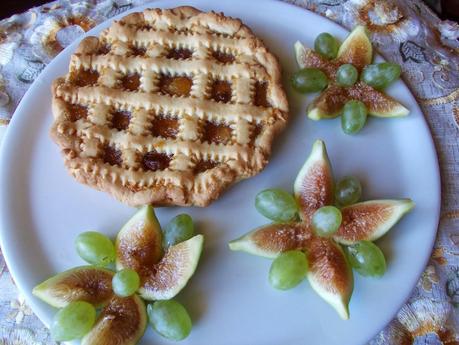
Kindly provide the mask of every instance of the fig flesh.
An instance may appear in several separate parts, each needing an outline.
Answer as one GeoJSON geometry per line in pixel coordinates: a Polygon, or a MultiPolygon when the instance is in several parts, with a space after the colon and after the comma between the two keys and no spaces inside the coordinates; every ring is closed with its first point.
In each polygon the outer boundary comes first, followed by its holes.
{"type": "Polygon", "coordinates": [[[337,58],[340,62],[344,63],[351,64],[360,72],[366,65],[371,64],[373,57],[373,51],[371,42],[367,34],[364,26],[356,26],[341,45],[339,49],[337,58]]]}
{"type": "Polygon", "coordinates": [[[134,295],[124,298],[114,296],[107,305],[103,308],[92,330],[81,340],[81,345],[135,345],[143,335],[146,328],[147,318],[145,305],[139,296],[134,295]]]}
{"type": "Polygon", "coordinates": [[[349,319],[349,311],[348,306],[353,290],[353,277],[352,270],[341,247],[332,240],[330,240],[318,237],[314,237],[307,245],[306,251],[309,262],[309,270],[307,276],[309,282],[312,288],[327,302],[334,308],[342,319],[349,319]]]}
{"type": "Polygon", "coordinates": [[[90,266],[81,266],[65,271],[52,277],[35,287],[32,292],[36,296],[52,306],[58,308],[62,308],[66,306],[71,302],[76,301],[84,301],[92,304],[97,307],[105,305],[112,296],[112,284],[113,272],[106,269],[90,266]]]}
{"type": "Polygon", "coordinates": [[[323,141],[317,140],[313,145],[311,153],[298,174],[294,183],[294,194],[299,206],[301,220],[309,222],[314,212],[323,206],[332,205],[334,200],[334,185],[331,167],[325,145],[323,141]]]}
{"type": "Polygon", "coordinates": [[[142,282],[139,292],[142,297],[147,300],[165,300],[170,299],[177,295],[185,286],[195,271],[203,248],[204,239],[203,235],[197,235],[188,240],[177,244],[169,248],[160,262],[155,265],[149,270],[143,271],[142,282]]]}
{"type": "Polygon", "coordinates": [[[124,268],[129,268],[136,271],[139,275],[145,267],[151,267],[157,263],[161,258],[163,253],[162,246],[162,231],[152,206],[144,206],[123,226],[117,236],[115,245],[116,249],[116,266],[118,271],[124,268]]]}
{"type": "Polygon", "coordinates": [[[363,202],[348,206],[341,209],[343,220],[340,228],[334,236],[334,239],[341,244],[350,245],[362,240],[373,241],[377,240],[385,234],[407,213],[414,207],[414,203],[408,199],[400,200],[375,200],[363,202]]]}

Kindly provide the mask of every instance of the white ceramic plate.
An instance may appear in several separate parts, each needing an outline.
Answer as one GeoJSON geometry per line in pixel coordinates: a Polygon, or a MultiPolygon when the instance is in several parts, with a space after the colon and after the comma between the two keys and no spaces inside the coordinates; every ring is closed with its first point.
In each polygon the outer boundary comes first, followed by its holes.
{"type": "MultiPolygon", "coordinates": [[[[288,76],[297,69],[293,54],[293,43],[298,39],[311,46],[318,33],[328,31],[343,40],[347,32],[336,24],[306,10],[276,1],[212,0],[156,1],[149,6],[166,7],[188,4],[206,10],[217,10],[242,19],[260,36],[281,60],[291,107],[291,121],[282,136],[277,139],[270,164],[260,175],[240,183],[223,195],[219,201],[204,209],[167,208],[158,210],[158,216],[163,224],[180,212],[189,212],[197,222],[198,230],[206,235],[205,250],[197,272],[187,287],[178,297],[189,309],[194,321],[193,333],[182,344],[240,345],[337,344],[363,344],[387,324],[406,300],[419,277],[430,254],[438,223],[440,196],[438,165],[433,143],[423,116],[411,93],[400,81],[388,91],[411,110],[411,115],[403,119],[383,120],[371,118],[362,132],[355,137],[342,134],[339,119],[319,122],[310,121],[305,117],[306,98],[292,92],[288,85],[288,76]],[[255,227],[267,222],[254,208],[254,198],[257,192],[268,187],[282,187],[290,190],[297,172],[309,153],[313,140],[321,138],[326,141],[336,177],[355,174],[364,182],[364,198],[412,197],[417,207],[379,242],[388,259],[388,271],[382,279],[364,279],[355,274],[355,288],[350,307],[351,319],[343,322],[333,309],[317,296],[305,282],[289,292],[279,292],[269,286],[267,278],[270,260],[228,251],[227,242],[255,227]]],[[[113,237],[135,210],[121,204],[105,194],[79,184],[67,174],[57,148],[47,135],[51,123],[50,86],[52,80],[66,72],[73,45],[60,54],[45,70],[32,86],[18,108],[4,140],[1,158],[1,238],[4,254],[15,281],[40,319],[48,325],[55,311],[31,295],[32,287],[53,274],[83,263],[74,250],[73,241],[80,232],[94,228],[113,237]]],[[[149,330],[140,344],[171,344],[149,330]]],[[[89,32],[95,35],[110,24],[110,20],[89,32]]]]}

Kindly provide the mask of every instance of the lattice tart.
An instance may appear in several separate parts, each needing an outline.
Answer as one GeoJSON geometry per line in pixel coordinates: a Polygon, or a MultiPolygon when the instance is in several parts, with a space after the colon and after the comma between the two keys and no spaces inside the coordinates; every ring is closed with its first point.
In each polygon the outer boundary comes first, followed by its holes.
{"type": "Polygon", "coordinates": [[[287,120],[288,104],[280,80],[281,75],[278,61],[242,21],[213,12],[205,13],[190,7],[179,7],[170,10],[148,9],[141,13],[133,13],[115,22],[98,37],[86,37],[71,58],[68,75],[55,80],[52,87],[54,122],[51,129],[51,137],[61,148],[67,169],[78,181],[111,194],[124,203],[135,206],[144,204],[163,205],[207,205],[232,183],[256,174],[267,164],[273,138],[284,126],[287,120]]]}

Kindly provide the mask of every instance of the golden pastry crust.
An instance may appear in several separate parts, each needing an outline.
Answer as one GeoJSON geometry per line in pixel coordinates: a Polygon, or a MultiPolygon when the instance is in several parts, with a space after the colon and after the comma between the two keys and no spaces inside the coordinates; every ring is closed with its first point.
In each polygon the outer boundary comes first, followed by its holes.
{"type": "Polygon", "coordinates": [[[264,168],[270,155],[272,139],[284,128],[288,114],[288,103],[281,84],[281,74],[278,62],[259,39],[239,20],[213,12],[205,13],[191,7],[180,7],[172,9],[148,9],[141,13],[133,13],[115,22],[98,37],[88,37],[82,40],[71,60],[68,75],[54,80],[52,88],[54,122],[51,129],[51,137],[61,148],[67,169],[80,182],[109,193],[122,202],[134,206],[149,204],[158,205],[205,206],[218,197],[224,189],[233,183],[256,174],[264,168]]]}

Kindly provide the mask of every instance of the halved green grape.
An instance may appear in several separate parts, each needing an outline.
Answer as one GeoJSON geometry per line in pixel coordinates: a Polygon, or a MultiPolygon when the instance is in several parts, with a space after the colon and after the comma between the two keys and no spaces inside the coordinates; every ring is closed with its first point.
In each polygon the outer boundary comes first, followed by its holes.
{"type": "Polygon", "coordinates": [[[336,75],[336,80],[339,85],[344,86],[351,86],[355,84],[358,78],[358,72],[356,68],[351,64],[342,64],[338,69],[336,75]]]}
{"type": "Polygon", "coordinates": [[[298,207],[296,202],[293,196],[285,191],[281,189],[267,189],[257,194],[255,201],[255,207],[261,214],[270,219],[276,221],[284,222],[292,220],[295,218],[298,211],[298,207]]]}
{"type": "Polygon", "coordinates": [[[165,300],[161,301],[157,301],[147,306],[147,311],[149,318],[149,320],[155,330],[165,338],[178,341],[186,338],[190,334],[192,327],[192,321],[187,311],[182,304],[174,300],[165,300]]]}
{"type": "Polygon", "coordinates": [[[314,92],[318,92],[324,89],[328,84],[328,80],[326,75],[320,70],[316,68],[303,68],[295,73],[292,77],[291,81],[294,89],[299,92],[304,93],[314,92]]]}
{"type": "Polygon", "coordinates": [[[359,241],[359,242],[346,248],[348,255],[349,261],[352,267],[360,274],[364,276],[381,277],[385,273],[386,269],[386,263],[384,255],[378,246],[373,243],[369,241],[359,241]]]}
{"type": "Polygon", "coordinates": [[[400,65],[394,63],[384,62],[383,63],[373,64],[367,65],[363,70],[361,76],[362,81],[376,89],[381,89],[385,88],[399,78],[401,73],[401,69],[400,65]]]}
{"type": "Polygon", "coordinates": [[[140,285],[140,278],[136,271],[129,269],[122,269],[116,273],[113,277],[112,282],[112,287],[115,294],[121,297],[127,297],[132,295],[139,289],[140,285]]]}
{"type": "Polygon", "coordinates": [[[194,227],[192,217],[187,214],[180,214],[175,217],[167,224],[163,230],[163,243],[164,247],[168,247],[190,239],[194,234],[194,227]]]}
{"type": "Polygon", "coordinates": [[[328,33],[321,33],[316,37],[314,44],[314,50],[323,56],[328,59],[333,59],[337,57],[339,47],[339,43],[335,37],[328,33]]]}
{"type": "Polygon", "coordinates": [[[81,338],[91,330],[96,320],[96,310],[94,306],[89,303],[82,301],[76,301],[70,303],[65,307],[57,312],[54,317],[50,329],[52,338],[56,341],[68,341],[81,338]]]}
{"type": "Polygon", "coordinates": [[[344,206],[350,205],[356,203],[360,199],[362,191],[361,185],[359,181],[356,177],[352,176],[345,177],[337,183],[335,191],[335,198],[339,205],[344,206]]]}
{"type": "Polygon", "coordinates": [[[269,281],[272,286],[277,289],[284,290],[290,289],[298,285],[306,276],[308,269],[308,261],[305,254],[301,251],[297,250],[292,250],[281,253],[273,262],[269,272],[269,281]]]}
{"type": "Polygon", "coordinates": [[[339,228],[341,224],[342,220],[342,215],[340,210],[333,206],[325,206],[320,208],[313,214],[312,219],[312,226],[317,235],[324,237],[328,237],[334,234],[339,228]]]}
{"type": "Polygon", "coordinates": [[[367,116],[367,109],[364,103],[360,101],[355,100],[351,100],[346,103],[344,107],[343,112],[341,119],[342,130],[347,134],[355,134],[359,132],[364,126],[366,122],[367,116]]]}
{"type": "Polygon", "coordinates": [[[98,266],[106,266],[111,263],[115,261],[115,249],[114,245],[110,239],[106,236],[98,232],[93,231],[90,231],[79,234],[75,241],[76,249],[80,257],[84,260],[91,264],[98,266]]]}

